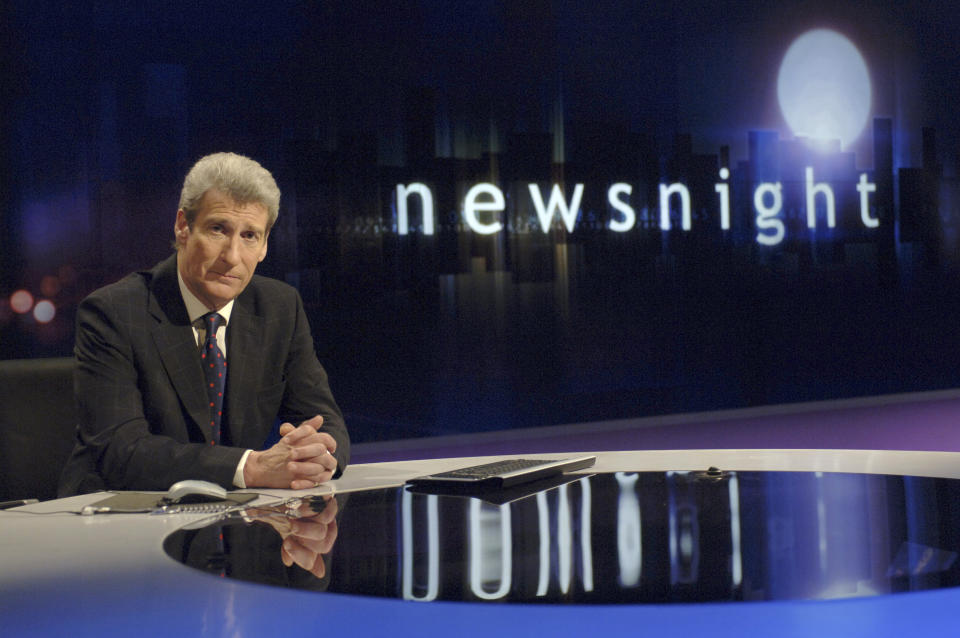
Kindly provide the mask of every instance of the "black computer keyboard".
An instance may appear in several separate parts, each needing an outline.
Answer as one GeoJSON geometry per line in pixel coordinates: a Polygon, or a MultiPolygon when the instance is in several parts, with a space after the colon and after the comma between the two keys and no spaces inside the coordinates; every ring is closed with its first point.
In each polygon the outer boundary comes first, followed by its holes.
{"type": "Polygon", "coordinates": [[[422,485],[481,486],[485,488],[507,487],[589,467],[596,463],[595,455],[560,459],[509,459],[460,468],[413,479],[407,482],[412,485],[422,485]]]}

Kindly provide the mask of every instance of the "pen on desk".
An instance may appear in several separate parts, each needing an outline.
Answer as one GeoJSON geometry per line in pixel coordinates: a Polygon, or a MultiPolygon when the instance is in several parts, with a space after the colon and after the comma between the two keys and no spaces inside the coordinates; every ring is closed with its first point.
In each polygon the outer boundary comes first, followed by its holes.
{"type": "Polygon", "coordinates": [[[34,504],[39,502],[39,500],[35,498],[27,499],[13,500],[0,502],[0,510],[8,509],[25,505],[34,504]]]}

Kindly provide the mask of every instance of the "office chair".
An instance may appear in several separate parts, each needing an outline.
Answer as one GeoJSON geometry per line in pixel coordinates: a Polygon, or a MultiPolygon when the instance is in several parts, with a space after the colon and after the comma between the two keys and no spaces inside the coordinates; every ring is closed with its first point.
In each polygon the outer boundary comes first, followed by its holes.
{"type": "Polygon", "coordinates": [[[73,393],[73,357],[57,358],[9,360],[0,361],[0,501],[33,498],[43,500],[55,498],[60,473],[74,446],[76,423],[76,411],[73,393]]]}

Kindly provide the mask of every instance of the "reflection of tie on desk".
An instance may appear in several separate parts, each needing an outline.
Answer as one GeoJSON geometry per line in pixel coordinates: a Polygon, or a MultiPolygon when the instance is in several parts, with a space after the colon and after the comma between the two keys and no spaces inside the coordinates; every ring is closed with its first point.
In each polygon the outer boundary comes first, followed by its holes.
{"type": "Polygon", "coordinates": [[[337,537],[337,519],[343,497],[323,496],[303,496],[268,504],[232,510],[217,517],[200,519],[169,538],[173,552],[180,554],[190,553],[192,565],[210,573],[263,582],[257,574],[266,573],[270,582],[312,589],[326,589],[329,556],[337,537]],[[180,542],[189,545],[188,549],[181,548],[180,542]]]}
{"type": "Polygon", "coordinates": [[[211,312],[201,316],[206,332],[206,336],[201,357],[206,381],[211,419],[210,423],[212,440],[210,444],[219,444],[221,439],[221,428],[223,401],[223,392],[225,387],[226,363],[223,353],[217,343],[217,331],[223,319],[217,312],[211,312]]]}

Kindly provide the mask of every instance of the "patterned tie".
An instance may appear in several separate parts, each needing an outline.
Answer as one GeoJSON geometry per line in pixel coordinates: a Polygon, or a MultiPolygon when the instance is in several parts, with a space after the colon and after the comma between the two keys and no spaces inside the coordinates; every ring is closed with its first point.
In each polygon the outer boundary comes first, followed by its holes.
{"type": "Polygon", "coordinates": [[[221,439],[221,425],[226,372],[226,364],[224,356],[217,343],[217,330],[223,320],[221,316],[213,311],[202,316],[206,330],[206,338],[201,356],[207,385],[207,391],[211,416],[210,426],[212,433],[212,439],[211,444],[219,444],[221,439]]]}

